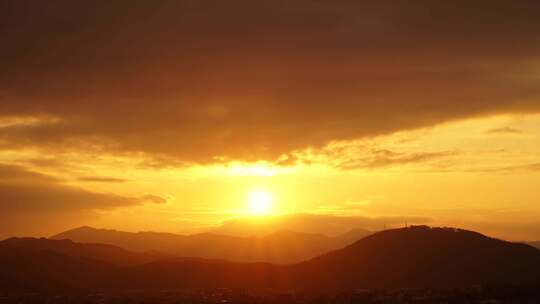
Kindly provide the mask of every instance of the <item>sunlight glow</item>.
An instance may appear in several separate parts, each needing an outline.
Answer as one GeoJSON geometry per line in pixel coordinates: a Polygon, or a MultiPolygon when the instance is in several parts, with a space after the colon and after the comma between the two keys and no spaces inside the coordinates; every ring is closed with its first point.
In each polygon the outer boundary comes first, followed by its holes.
{"type": "Polygon", "coordinates": [[[236,176],[263,176],[268,177],[278,175],[276,174],[284,173],[282,168],[265,164],[255,163],[257,164],[244,164],[234,163],[229,165],[228,171],[229,175],[236,176]]]}
{"type": "Polygon", "coordinates": [[[258,215],[269,214],[271,210],[272,204],[272,196],[268,192],[264,191],[254,191],[248,194],[248,206],[251,213],[258,215]]]}

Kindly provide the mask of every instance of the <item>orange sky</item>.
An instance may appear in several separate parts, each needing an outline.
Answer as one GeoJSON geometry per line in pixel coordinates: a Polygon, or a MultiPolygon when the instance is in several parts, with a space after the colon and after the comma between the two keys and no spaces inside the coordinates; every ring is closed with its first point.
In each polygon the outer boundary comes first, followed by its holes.
{"type": "Polygon", "coordinates": [[[260,214],[309,214],[312,222],[293,227],[310,232],[333,234],[357,227],[372,229],[414,223],[463,227],[514,240],[540,240],[540,93],[538,24],[535,12],[540,6],[536,1],[481,1],[473,8],[464,1],[448,4],[425,1],[378,1],[372,4],[347,1],[300,0],[296,1],[166,1],[136,2],[121,0],[81,3],[69,1],[30,4],[8,1],[0,4],[0,24],[5,42],[0,52],[0,235],[49,235],[75,226],[88,225],[134,231],[151,230],[190,233],[212,230],[243,217],[260,218],[260,214]],[[254,211],[253,193],[262,193],[268,207],[254,211]],[[342,223],[326,228],[321,222],[342,223]]]}

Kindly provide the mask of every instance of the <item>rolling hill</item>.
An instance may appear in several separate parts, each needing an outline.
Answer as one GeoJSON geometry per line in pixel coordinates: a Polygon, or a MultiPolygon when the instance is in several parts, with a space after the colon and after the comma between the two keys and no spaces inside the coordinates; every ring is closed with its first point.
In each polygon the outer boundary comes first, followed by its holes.
{"type": "Polygon", "coordinates": [[[82,257],[74,257],[50,251],[31,248],[17,248],[0,245],[0,291],[8,292],[29,291],[54,291],[81,290],[96,290],[104,288],[120,288],[122,273],[119,267],[108,263],[82,257]]]}
{"type": "Polygon", "coordinates": [[[326,252],[344,247],[364,237],[371,232],[364,230],[354,230],[346,234],[335,237],[330,237],[320,234],[301,233],[284,230],[278,231],[265,236],[239,237],[209,233],[190,235],[180,235],[168,233],[148,232],[131,233],[113,230],[97,229],[89,227],[81,227],[55,235],[50,239],[59,240],[68,239],[76,242],[87,243],[97,243],[108,244],[139,252],[156,251],[183,257],[198,257],[208,259],[221,259],[238,262],[265,262],[283,264],[295,263],[312,258],[326,252]]]}
{"type": "Polygon", "coordinates": [[[137,273],[130,276],[142,278],[138,283],[141,287],[150,284],[164,285],[169,287],[178,286],[189,288],[204,286],[268,288],[324,291],[349,290],[363,288],[384,288],[463,287],[475,285],[524,284],[540,282],[540,250],[524,244],[512,243],[487,237],[475,232],[451,228],[431,228],[424,226],[420,226],[379,232],[360,240],[349,246],[294,265],[282,266],[261,263],[255,264],[240,264],[220,263],[216,264],[178,263],[165,263],[157,262],[137,267],[137,273]]]}
{"type": "Polygon", "coordinates": [[[214,260],[185,260],[169,259],[131,266],[119,266],[85,257],[76,257],[40,249],[7,247],[0,244],[0,269],[5,269],[0,276],[3,286],[23,286],[29,289],[49,288],[124,289],[185,289],[223,287],[248,289],[253,288],[322,291],[331,291],[367,288],[412,288],[435,287],[451,288],[477,285],[524,284],[538,284],[540,280],[540,250],[524,244],[508,242],[487,237],[475,232],[451,228],[430,228],[425,225],[379,232],[358,241],[342,249],[330,252],[307,261],[291,265],[277,265],[266,263],[237,263],[214,260]]]}
{"type": "Polygon", "coordinates": [[[294,272],[303,274],[312,273],[307,277],[332,278],[328,280],[305,280],[306,286],[311,288],[316,287],[354,288],[359,287],[432,287],[465,286],[480,284],[492,284],[540,282],[540,250],[525,244],[508,242],[491,238],[475,232],[452,228],[432,228],[425,226],[415,226],[407,228],[390,230],[377,233],[367,237],[343,249],[331,252],[295,266],[294,272]]]}
{"type": "Polygon", "coordinates": [[[15,249],[24,249],[28,251],[45,251],[67,256],[92,259],[121,266],[132,266],[172,258],[174,256],[153,252],[147,252],[137,253],[129,251],[113,245],[90,243],[77,243],[70,240],[53,240],[42,238],[11,238],[0,242],[0,247],[15,249]]]}

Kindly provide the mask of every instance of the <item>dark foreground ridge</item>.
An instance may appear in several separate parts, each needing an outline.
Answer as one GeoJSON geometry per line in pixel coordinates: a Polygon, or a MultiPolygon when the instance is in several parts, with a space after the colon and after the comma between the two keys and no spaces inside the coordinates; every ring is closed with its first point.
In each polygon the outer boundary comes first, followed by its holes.
{"type": "Polygon", "coordinates": [[[333,251],[308,261],[291,265],[276,265],[265,263],[234,263],[217,260],[185,259],[166,258],[153,260],[149,262],[128,265],[98,257],[94,258],[87,254],[82,256],[72,252],[53,250],[37,246],[16,246],[0,243],[0,291],[80,290],[105,291],[136,290],[193,290],[211,288],[266,290],[338,291],[381,288],[385,289],[408,288],[451,288],[508,284],[534,284],[540,281],[540,250],[524,244],[512,243],[487,237],[478,233],[450,228],[431,228],[423,226],[405,228],[378,232],[340,250],[333,251]]]}

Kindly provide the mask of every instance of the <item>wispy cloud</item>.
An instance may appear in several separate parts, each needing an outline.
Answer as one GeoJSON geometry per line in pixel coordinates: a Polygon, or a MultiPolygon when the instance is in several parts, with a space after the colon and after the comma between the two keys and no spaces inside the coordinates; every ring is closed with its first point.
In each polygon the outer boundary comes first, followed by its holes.
{"type": "Polygon", "coordinates": [[[110,177],[94,176],[87,176],[83,177],[80,177],[76,179],[79,181],[86,182],[90,182],[117,183],[122,183],[127,181],[126,179],[110,177]]]}
{"type": "Polygon", "coordinates": [[[508,173],[531,172],[540,172],[540,163],[530,163],[528,164],[509,166],[494,167],[486,168],[481,169],[469,170],[469,172],[492,173],[508,173]]]}
{"type": "Polygon", "coordinates": [[[356,159],[352,159],[339,165],[338,168],[347,170],[352,169],[374,169],[411,164],[424,163],[433,160],[455,155],[456,153],[452,151],[430,152],[423,152],[401,153],[388,150],[374,150],[369,157],[365,157],[356,159]]]}
{"type": "Polygon", "coordinates": [[[393,144],[389,145],[382,140],[380,142],[375,139],[370,141],[348,141],[336,142],[319,149],[309,149],[302,151],[298,151],[286,157],[286,165],[297,164],[323,164],[331,166],[338,169],[347,170],[352,170],[363,169],[367,170],[378,169],[387,169],[409,165],[440,167],[436,162],[450,159],[460,154],[458,150],[441,150],[429,151],[423,150],[423,147],[410,147],[393,144]]]}
{"type": "Polygon", "coordinates": [[[500,128],[496,128],[490,129],[485,131],[486,134],[524,134],[524,132],[523,130],[510,127],[502,127],[500,128]]]}
{"type": "Polygon", "coordinates": [[[147,195],[140,197],[130,197],[106,193],[98,193],[65,184],[63,180],[44,174],[31,171],[23,167],[4,164],[0,164],[0,190],[2,215],[7,215],[11,212],[23,213],[27,212],[34,213],[70,210],[79,210],[104,209],[116,207],[136,205],[146,202],[160,203],[166,200],[155,195],[147,195]]]}

